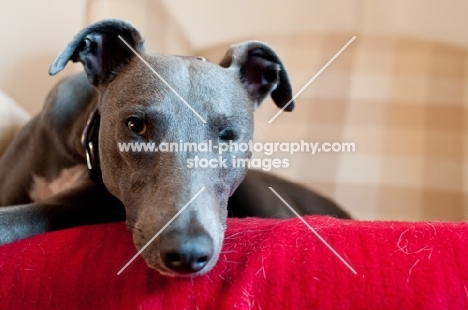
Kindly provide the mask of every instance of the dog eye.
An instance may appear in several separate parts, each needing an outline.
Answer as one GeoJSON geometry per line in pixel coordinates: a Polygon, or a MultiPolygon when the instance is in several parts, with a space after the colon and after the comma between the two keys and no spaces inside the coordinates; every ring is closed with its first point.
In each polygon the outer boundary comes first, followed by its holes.
{"type": "Polygon", "coordinates": [[[220,131],[219,135],[219,139],[223,141],[237,140],[237,134],[234,130],[230,128],[227,128],[220,131]]]}
{"type": "Polygon", "coordinates": [[[127,127],[133,132],[141,136],[143,136],[146,132],[146,125],[143,119],[136,117],[132,116],[127,119],[126,122],[127,127]]]}

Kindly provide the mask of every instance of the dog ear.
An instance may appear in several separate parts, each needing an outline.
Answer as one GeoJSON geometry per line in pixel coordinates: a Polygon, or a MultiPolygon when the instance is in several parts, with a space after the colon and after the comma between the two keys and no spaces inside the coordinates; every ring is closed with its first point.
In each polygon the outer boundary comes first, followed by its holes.
{"type": "Polygon", "coordinates": [[[263,100],[269,95],[280,109],[285,107],[284,111],[292,111],[295,106],[294,101],[290,102],[292,98],[292,89],[290,81],[284,66],[280,59],[274,50],[263,42],[255,41],[249,41],[240,44],[232,45],[220,62],[220,66],[238,71],[241,80],[251,97],[255,102],[255,108],[258,108],[263,100]]]}
{"type": "Polygon", "coordinates": [[[144,41],[139,32],[132,24],[121,20],[114,19],[110,19],[95,23],[80,31],[66,47],[61,52],[50,67],[49,74],[54,75],[63,70],[69,60],[75,62],[80,61],[83,65],[88,77],[88,81],[94,85],[104,84],[110,82],[114,77],[116,72],[123,66],[129,62],[135,55],[131,49],[118,37],[121,36],[132,48],[138,52],[144,52],[144,41]]]}

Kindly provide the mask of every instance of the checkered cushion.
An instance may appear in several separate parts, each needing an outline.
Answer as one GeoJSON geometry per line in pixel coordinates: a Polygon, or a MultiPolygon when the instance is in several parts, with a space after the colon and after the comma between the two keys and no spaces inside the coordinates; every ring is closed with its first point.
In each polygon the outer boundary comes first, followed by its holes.
{"type": "MultiPolygon", "coordinates": [[[[267,123],[277,112],[276,106],[267,100],[256,113],[256,141],[296,142],[302,140],[313,142],[353,142],[357,145],[354,153],[320,153],[313,155],[303,153],[290,156],[281,152],[270,157],[289,158],[289,169],[273,169],[272,172],[311,187],[333,198],[357,219],[440,220],[465,220],[468,208],[465,202],[468,189],[468,170],[463,161],[468,155],[468,146],[464,119],[468,102],[468,49],[457,46],[414,38],[361,35],[353,33],[316,33],[283,37],[279,36],[259,38],[275,48],[287,67],[296,93],[356,34],[356,39],[296,100],[298,108],[292,113],[284,113],[271,123],[267,123]]],[[[202,52],[211,60],[219,59],[226,48],[225,44],[202,52]]],[[[256,157],[268,157],[257,153],[256,157]]]]}

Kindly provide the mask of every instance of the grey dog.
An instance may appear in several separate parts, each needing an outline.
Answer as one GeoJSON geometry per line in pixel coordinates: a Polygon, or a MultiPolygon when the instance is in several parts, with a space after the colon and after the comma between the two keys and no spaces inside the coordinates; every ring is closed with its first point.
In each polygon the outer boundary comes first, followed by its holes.
{"type": "MultiPolygon", "coordinates": [[[[185,152],[120,152],[117,143],[126,142],[143,143],[153,141],[159,144],[183,141],[202,143],[210,140],[217,144],[229,141],[240,143],[250,141],[253,135],[253,112],[268,95],[280,109],[292,99],[292,89],[286,70],[274,50],[264,43],[253,41],[233,45],[218,65],[197,58],[167,55],[152,55],[145,53],[143,36],[130,24],[119,20],[105,20],[91,25],[79,32],[57,57],[50,69],[50,74],[55,75],[65,67],[68,61],[81,62],[86,72],[64,78],[49,93],[42,112],[31,120],[19,133],[0,160],[0,217],[0,243],[6,243],[40,233],[80,225],[125,220],[132,233],[135,246],[139,250],[198,193],[189,206],[141,253],[148,265],[167,275],[195,275],[207,272],[216,264],[222,245],[228,213],[233,216],[290,217],[292,213],[268,190],[268,186],[275,187],[300,214],[328,214],[346,218],[347,214],[326,198],[279,178],[230,164],[220,168],[187,169],[187,159],[198,155],[210,159],[219,157],[217,152],[200,153],[194,150],[185,152]],[[138,53],[167,83],[160,79],[133,52],[138,53]],[[180,97],[186,98],[193,110],[184,104],[180,97]],[[167,85],[173,85],[175,92],[167,85]]],[[[248,159],[252,153],[230,150],[224,156],[248,159]]],[[[284,111],[294,110],[293,101],[284,111]]]]}

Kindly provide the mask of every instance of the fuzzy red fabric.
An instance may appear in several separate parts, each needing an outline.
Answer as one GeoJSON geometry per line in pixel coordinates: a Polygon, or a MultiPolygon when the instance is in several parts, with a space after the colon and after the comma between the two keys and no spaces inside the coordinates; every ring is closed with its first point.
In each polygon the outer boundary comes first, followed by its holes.
{"type": "Polygon", "coordinates": [[[140,256],[119,276],[118,272],[136,252],[124,223],[80,227],[41,235],[0,247],[0,309],[248,309],[468,309],[468,223],[449,223],[367,222],[339,220],[326,217],[306,217],[307,222],[358,272],[355,276],[300,220],[229,219],[225,243],[219,262],[213,270],[206,275],[194,278],[168,278],[147,267],[140,256]]]}

